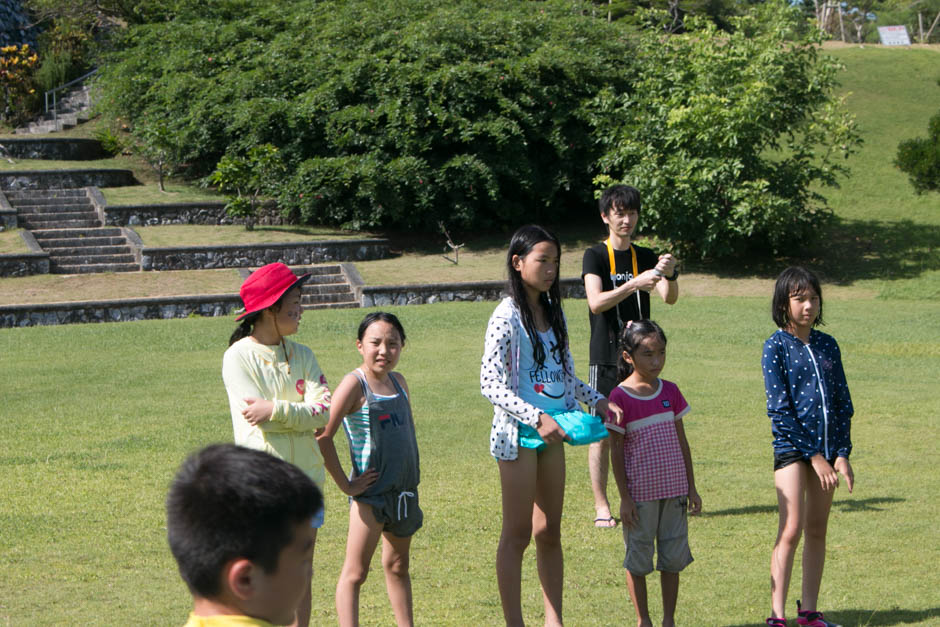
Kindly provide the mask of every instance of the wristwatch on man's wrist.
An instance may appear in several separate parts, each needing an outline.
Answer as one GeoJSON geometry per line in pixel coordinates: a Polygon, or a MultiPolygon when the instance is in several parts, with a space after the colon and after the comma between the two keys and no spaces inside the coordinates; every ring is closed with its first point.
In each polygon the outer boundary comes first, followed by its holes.
{"type": "Polygon", "coordinates": [[[679,270],[675,269],[673,274],[674,275],[665,277],[667,281],[676,281],[679,275],[679,270]]]}

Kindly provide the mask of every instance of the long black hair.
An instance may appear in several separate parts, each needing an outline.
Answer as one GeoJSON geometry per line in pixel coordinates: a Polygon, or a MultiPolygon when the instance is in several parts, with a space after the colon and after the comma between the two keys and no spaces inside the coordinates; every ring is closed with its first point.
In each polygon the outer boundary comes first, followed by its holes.
{"type": "MultiPolygon", "coordinates": [[[[507,254],[508,292],[521,314],[523,325],[533,345],[533,357],[539,367],[543,367],[546,355],[545,350],[535,325],[534,315],[530,308],[521,274],[513,266],[513,256],[525,257],[539,243],[547,241],[554,243],[560,258],[561,248],[558,238],[552,233],[539,225],[527,225],[520,228],[513,234],[507,254]]],[[[560,349],[566,352],[568,348],[568,335],[562,308],[559,277],[557,272],[555,278],[548,292],[540,293],[539,300],[549,321],[560,349]]],[[[566,373],[567,373],[567,359],[560,358],[566,373]]]]}
{"type": "Polygon", "coordinates": [[[618,366],[618,376],[621,381],[625,380],[634,370],[634,366],[623,357],[624,352],[632,356],[637,348],[644,339],[657,334],[665,346],[667,342],[666,335],[660,326],[652,320],[645,319],[626,322],[620,334],[618,366]]]}

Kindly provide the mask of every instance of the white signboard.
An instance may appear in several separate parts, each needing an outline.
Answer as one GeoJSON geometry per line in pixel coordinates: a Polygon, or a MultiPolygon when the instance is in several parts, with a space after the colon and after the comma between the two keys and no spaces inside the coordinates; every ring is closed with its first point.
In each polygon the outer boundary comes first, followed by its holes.
{"type": "Polygon", "coordinates": [[[895,26],[890,26],[878,27],[878,32],[882,45],[901,45],[910,46],[911,42],[905,25],[897,25],[895,26]]]}

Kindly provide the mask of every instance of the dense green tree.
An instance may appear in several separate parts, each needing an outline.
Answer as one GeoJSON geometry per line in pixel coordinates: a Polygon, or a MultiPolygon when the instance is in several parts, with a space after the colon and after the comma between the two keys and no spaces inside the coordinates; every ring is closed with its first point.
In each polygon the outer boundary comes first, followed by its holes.
{"type": "Polygon", "coordinates": [[[666,35],[669,14],[641,13],[635,27],[591,17],[569,0],[512,3],[490,0],[315,1],[218,0],[201,8],[178,3],[171,19],[130,27],[122,36],[100,79],[104,108],[136,128],[142,119],[164,119],[184,148],[179,157],[196,177],[210,174],[225,155],[248,155],[253,146],[273,145],[288,173],[273,180],[265,193],[276,195],[282,208],[307,220],[360,228],[432,229],[442,220],[455,229],[518,225],[525,221],[549,221],[591,211],[593,186],[624,179],[640,188],[646,197],[645,223],[693,256],[725,256],[754,244],[779,250],[790,242],[807,239],[829,216],[818,188],[834,182],[858,137],[832,95],[836,66],[818,53],[798,12],[772,1],[752,15],[730,20],[731,33],[720,31],[713,21],[693,16],[685,21],[688,35],[666,35]]]}
{"type": "Polygon", "coordinates": [[[859,141],[853,120],[843,111],[833,96],[837,67],[830,58],[818,56],[814,31],[800,36],[802,19],[796,10],[771,2],[759,12],[732,20],[734,33],[721,35],[712,23],[694,18],[688,23],[694,30],[687,36],[664,37],[656,28],[642,31],[637,55],[648,62],[638,64],[638,76],[626,94],[605,89],[597,99],[595,128],[605,147],[598,184],[602,187],[616,180],[635,185],[644,195],[644,222],[656,235],[675,242],[687,255],[721,257],[756,248],[781,251],[793,243],[809,240],[830,215],[817,187],[834,184],[846,157],[859,141]]]}
{"type": "Polygon", "coordinates": [[[940,192],[940,111],[930,119],[926,137],[903,141],[899,144],[895,161],[895,165],[908,175],[911,183],[918,193],[924,193],[928,191],[940,192]]]}

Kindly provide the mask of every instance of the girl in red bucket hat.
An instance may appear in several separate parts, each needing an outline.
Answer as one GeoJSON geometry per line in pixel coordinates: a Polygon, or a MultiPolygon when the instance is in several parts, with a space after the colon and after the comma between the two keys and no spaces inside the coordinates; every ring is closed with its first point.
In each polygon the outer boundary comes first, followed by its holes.
{"type": "MultiPolygon", "coordinates": [[[[286,338],[297,332],[301,318],[301,286],[310,275],[296,276],[284,263],[272,263],[259,268],[246,279],[239,292],[246,309],[235,319],[241,322],[233,333],[223,359],[222,373],[229,400],[236,444],[267,452],[294,464],[306,472],[322,491],[325,471],[316,436],[327,423],[331,396],[326,380],[311,349],[286,338]]],[[[309,624],[311,593],[309,580],[305,595],[297,611],[297,624],[304,627],[309,624]]],[[[323,510],[314,517],[312,533],[315,542],[317,529],[323,524],[323,510]]]]}

